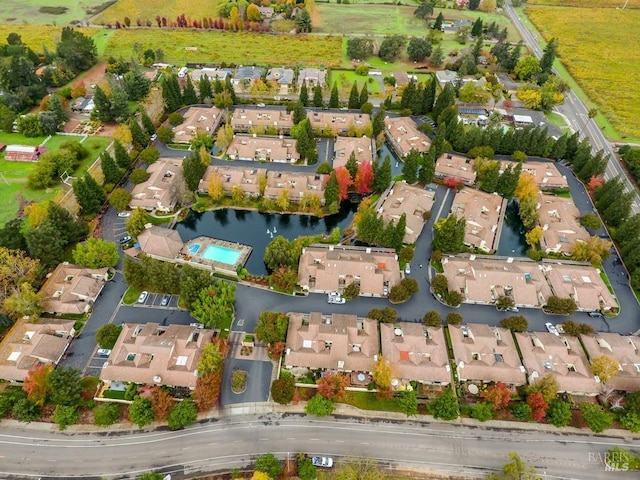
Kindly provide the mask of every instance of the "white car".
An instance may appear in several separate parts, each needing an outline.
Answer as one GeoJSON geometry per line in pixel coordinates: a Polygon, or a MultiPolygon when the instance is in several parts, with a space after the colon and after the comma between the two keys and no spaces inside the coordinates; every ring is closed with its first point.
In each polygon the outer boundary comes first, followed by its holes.
{"type": "Polygon", "coordinates": [[[411,272],[410,264],[408,262],[405,266],[404,273],[405,271],[405,275],[409,275],[411,272]]]}
{"type": "Polygon", "coordinates": [[[111,351],[111,349],[107,349],[101,348],[96,351],[96,355],[102,357],[107,357],[110,355],[111,351]]]}
{"type": "Polygon", "coordinates": [[[553,334],[557,336],[560,336],[560,334],[557,329],[552,323],[549,322],[545,324],[546,329],[547,327],[548,332],[553,334]]]}
{"type": "Polygon", "coordinates": [[[328,298],[327,300],[329,304],[344,304],[346,301],[339,293],[335,292],[331,292],[328,294],[328,298]]]}
{"type": "Polygon", "coordinates": [[[188,326],[200,329],[204,329],[205,328],[204,324],[200,323],[190,323],[190,325],[188,326]]]}
{"type": "Polygon", "coordinates": [[[120,218],[126,218],[130,217],[131,213],[129,212],[119,212],[117,216],[120,218]]]}
{"type": "Polygon", "coordinates": [[[137,302],[138,303],[142,304],[143,302],[144,304],[148,297],[148,293],[147,291],[143,291],[139,296],[137,302]]]}
{"type": "Polygon", "coordinates": [[[330,457],[325,457],[316,456],[312,457],[312,464],[317,467],[326,468],[332,468],[333,466],[333,459],[330,457]]]}
{"type": "Polygon", "coordinates": [[[264,108],[267,106],[263,103],[258,103],[257,106],[259,108],[264,108]]]}

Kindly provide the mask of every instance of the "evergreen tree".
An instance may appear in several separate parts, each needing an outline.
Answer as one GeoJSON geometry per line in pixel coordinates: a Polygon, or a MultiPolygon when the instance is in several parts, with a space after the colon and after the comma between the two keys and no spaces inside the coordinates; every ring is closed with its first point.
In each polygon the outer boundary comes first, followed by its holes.
{"type": "Polygon", "coordinates": [[[390,185],[392,180],[392,176],[391,159],[389,155],[386,155],[381,165],[377,162],[374,163],[374,179],[373,183],[372,188],[374,192],[379,193],[383,192],[390,185]]]}
{"type": "Polygon", "coordinates": [[[350,94],[348,104],[348,108],[351,109],[357,109],[360,107],[359,102],[359,93],[357,83],[355,81],[350,92],[350,94]]]}
{"type": "Polygon", "coordinates": [[[567,150],[567,146],[568,138],[566,134],[561,135],[554,143],[550,153],[550,157],[556,159],[563,159],[567,150]]]}
{"type": "Polygon", "coordinates": [[[447,218],[438,220],[434,226],[434,239],[432,245],[434,251],[439,251],[447,253],[458,253],[464,250],[464,238],[466,223],[464,218],[458,219],[454,214],[450,214],[447,218]]]}
{"type": "Polygon", "coordinates": [[[345,165],[345,166],[349,172],[352,181],[354,180],[358,169],[358,161],[357,163],[355,152],[351,152],[350,156],[345,165]]]}
{"type": "Polygon", "coordinates": [[[111,106],[111,116],[113,120],[120,122],[128,118],[130,114],[129,110],[128,101],[128,97],[126,91],[122,87],[118,86],[113,86],[111,92],[110,98],[111,106]]]}
{"type": "Polygon", "coordinates": [[[521,53],[522,45],[522,41],[516,45],[512,47],[506,60],[502,66],[509,72],[513,72],[519,61],[521,53]]]}
{"type": "Polygon", "coordinates": [[[142,148],[147,145],[149,141],[149,137],[143,130],[138,123],[135,118],[132,117],[129,122],[129,128],[131,133],[133,145],[137,148],[142,148]]]}
{"type": "Polygon", "coordinates": [[[106,200],[105,194],[103,190],[89,173],[85,173],[84,176],[76,180],[73,184],[73,191],[80,208],[80,214],[83,216],[88,216],[97,213],[106,200]]]}
{"type": "Polygon", "coordinates": [[[143,99],[149,92],[151,85],[151,81],[143,75],[139,68],[135,67],[133,69],[125,73],[122,78],[121,84],[126,92],[129,100],[136,101],[143,99]]]}
{"type": "Polygon", "coordinates": [[[305,107],[309,107],[309,97],[306,82],[304,82],[300,90],[299,102],[305,107]]]}
{"type": "Polygon", "coordinates": [[[111,104],[110,100],[102,89],[98,84],[94,91],[94,109],[92,113],[94,117],[102,122],[110,122],[113,118],[111,112],[111,104]]]}
{"type": "Polygon", "coordinates": [[[183,103],[186,105],[192,105],[198,103],[198,98],[193,84],[190,76],[187,75],[187,80],[186,85],[183,92],[183,103]]]}
{"type": "Polygon", "coordinates": [[[132,163],[131,159],[127,151],[123,145],[118,140],[114,140],[114,151],[116,164],[121,168],[126,170],[130,168],[132,163]]]}
{"type": "Polygon", "coordinates": [[[223,92],[225,88],[224,85],[219,78],[217,78],[214,80],[213,87],[213,93],[215,94],[219,94],[223,92]]]}
{"type": "Polygon", "coordinates": [[[497,188],[500,176],[500,163],[496,161],[491,164],[485,171],[482,177],[480,188],[483,192],[491,193],[495,192],[497,188]]]}
{"type": "Polygon", "coordinates": [[[398,253],[403,245],[404,238],[406,231],[406,223],[407,225],[406,217],[406,213],[403,213],[398,221],[398,223],[395,228],[393,242],[390,248],[394,248],[398,253]]]}
{"type": "Polygon", "coordinates": [[[111,155],[105,150],[101,156],[101,169],[103,173],[104,177],[104,184],[110,184],[115,185],[119,181],[121,177],[121,173],[116,163],[111,155]]]}
{"type": "Polygon", "coordinates": [[[499,194],[505,198],[510,199],[512,198],[516,189],[522,168],[522,164],[518,163],[514,168],[510,165],[506,168],[500,176],[496,189],[499,194]]]}
{"type": "Polygon", "coordinates": [[[237,97],[235,91],[235,90],[231,81],[231,77],[229,74],[225,79],[225,85],[224,89],[229,92],[233,104],[235,105],[237,102],[237,97]]]}
{"type": "Polygon", "coordinates": [[[166,77],[162,83],[162,92],[165,103],[166,112],[175,112],[182,104],[182,97],[178,80],[176,75],[171,75],[166,77]]]}
{"type": "Polygon", "coordinates": [[[322,107],[323,105],[323,95],[322,86],[318,84],[314,86],[313,93],[313,106],[316,107],[322,107]]]}
{"type": "Polygon", "coordinates": [[[476,38],[481,37],[483,32],[483,22],[482,20],[479,16],[476,21],[474,23],[471,30],[471,35],[476,38]]]}
{"type": "Polygon", "coordinates": [[[4,227],[0,228],[0,246],[12,250],[27,250],[27,245],[26,240],[22,232],[23,220],[19,218],[14,218],[5,223],[4,227]]]}
{"type": "Polygon", "coordinates": [[[421,157],[421,167],[419,173],[419,181],[425,185],[430,183],[433,181],[435,172],[435,163],[431,156],[423,154],[421,157]]]}
{"type": "Polygon", "coordinates": [[[213,100],[213,95],[211,83],[207,75],[202,75],[198,82],[198,86],[200,101],[202,103],[204,103],[208,100],[213,100]]]}
{"type": "Polygon", "coordinates": [[[367,84],[365,83],[360,93],[359,100],[359,107],[361,107],[366,103],[367,103],[369,98],[367,84]]]}
{"type": "Polygon", "coordinates": [[[193,152],[183,160],[183,177],[188,189],[192,192],[196,191],[203,176],[206,170],[207,166],[201,159],[197,152],[193,152]]]}
{"type": "Polygon", "coordinates": [[[339,187],[336,176],[335,172],[332,172],[326,186],[324,195],[325,201],[325,206],[330,206],[333,204],[339,205],[339,187]]]}
{"type": "Polygon", "coordinates": [[[454,87],[451,83],[447,83],[442,91],[438,96],[435,103],[432,111],[432,115],[435,120],[438,121],[438,118],[443,111],[447,108],[454,105],[455,101],[455,91],[454,87]]]}
{"type": "Polygon", "coordinates": [[[372,134],[375,139],[379,134],[383,132],[385,127],[384,122],[386,111],[384,107],[380,107],[374,115],[372,121],[372,134]]]}
{"type": "Polygon", "coordinates": [[[428,152],[428,155],[432,162],[435,162],[445,150],[446,140],[445,136],[446,134],[446,125],[439,125],[436,130],[436,134],[428,152]]]}
{"type": "Polygon", "coordinates": [[[434,21],[433,29],[439,31],[442,29],[443,22],[444,20],[444,16],[441,10],[440,12],[436,18],[435,23],[434,21]]]}
{"type": "Polygon", "coordinates": [[[420,158],[420,154],[417,150],[413,149],[405,156],[402,171],[404,179],[407,183],[412,184],[417,181],[417,177],[418,169],[420,158]]]}
{"type": "Polygon", "coordinates": [[[63,124],[68,118],[65,111],[59,96],[54,94],[50,95],[49,110],[55,114],[57,124],[59,125],[63,124]]]}
{"type": "Polygon", "coordinates": [[[556,38],[552,38],[549,42],[544,49],[542,57],[540,61],[540,65],[542,72],[551,73],[555,59],[556,59],[558,47],[558,41],[556,38]]]}
{"type": "Polygon", "coordinates": [[[148,115],[144,109],[142,109],[141,117],[142,125],[147,134],[151,136],[152,135],[156,133],[156,130],[154,125],[151,119],[148,115]]]}
{"type": "Polygon", "coordinates": [[[334,84],[332,88],[330,97],[329,108],[338,108],[340,105],[338,87],[337,89],[337,84],[335,81],[334,84]]]}
{"type": "Polygon", "coordinates": [[[421,109],[423,114],[431,113],[433,109],[436,96],[436,80],[432,77],[424,87],[423,92],[422,99],[422,105],[421,109]]]}
{"type": "Polygon", "coordinates": [[[406,86],[403,91],[401,100],[400,104],[402,109],[410,109],[411,105],[414,103],[414,99],[416,94],[416,84],[415,80],[411,79],[409,83],[406,86]]]}

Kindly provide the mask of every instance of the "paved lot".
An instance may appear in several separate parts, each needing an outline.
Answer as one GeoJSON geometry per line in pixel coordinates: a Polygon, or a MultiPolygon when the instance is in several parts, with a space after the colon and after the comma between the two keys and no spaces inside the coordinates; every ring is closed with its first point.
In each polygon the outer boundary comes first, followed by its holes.
{"type": "Polygon", "coordinates": [[[263,361],[228,358],[225,363],[225,367],[223,375],[223,384],[220,402],[222,406],[239,403],[258,402],[263,402],[268,400],[273,369],[273,363],[269,361],[263,361]],[[231,389],[231,379],[233,371],[238,369],[248,371],[247,387],[243,393],[237,394],[233,393],[231,389]]]}

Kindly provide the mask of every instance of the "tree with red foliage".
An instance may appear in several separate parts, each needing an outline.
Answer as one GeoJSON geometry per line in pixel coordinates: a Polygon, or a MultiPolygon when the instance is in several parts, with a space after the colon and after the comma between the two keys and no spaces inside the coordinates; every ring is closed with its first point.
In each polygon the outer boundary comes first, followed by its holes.
{"type": "Polygon", "coordinates": [[[161,22],[162,20],[162,25],[163,27],[167,27],[167,19],[166,17],[162,17],[161,22]]]}
{"type": "Polygon", "coordinates": [[[599,188],[604,182],[604,178],[601,176],[592,176],[587,185],[588,190],[590,194],[593,194],[597,188],[599,188]]]}
{"type": "Polygon", "coordinates": [[[348,170],[343,166],[341,166],[334,170],[339,189],[339,197],[341,201],[347,199],[348,195],[348,189],[351,183],[351,177],[348,170]]]}
{"type": "Polygon", "coordinates": [[[52,365],[37,365],[29,371],[23,382],[23,390],[28,394],[28,398],[30,402],[41,407],[44,405],[50,392],[49,376],[53,370],[52,365]]]}
{"type": "Polygon", "coordinates": [[[512,392],[510,390],[504,382],[498,382],[498,383],[489,387],[486,391],[482,393],[482,397],[487,401],[492,403],[495,411],[498,411],[507,407],[511,399],[512,392]]]}
{"type": "Polygon", "coordinates": [[[198,378],[192,397],[199,412],[209,410],[219,403],[222,379],[222,372],[214,372],[198,378]]]}
{"type": "Polygon", "coordinates": [[[151,397],[151,402],[155,420],[160,422],[167,421],[170,412],[175,405],[175,402],[168,391],[161,388],[155,388],[151,397]]]}
{"type": "Polygon", "coordinates": [[[157,24],[157,25],[159,29],[162,25],[162,20],[160,16],[158,15],[156,15],[155,20],[157,24]]]}
{"type": "Polygon", "coordinates": [[[371,186],[374,179],[374,175],[371,163],[367,161],[362,161],[358,166],[354,181],[354,185],[358,193],[363,194],[367,194],[371,192],[371,186]]]}
{"type": "Polygon", "coordinates": [[[460,184],[461,184],[459,180],[453,177],[448,177],[443,180],[444,185],[450,188],[455,188],[455,189],[459,188],[460,184]]]}
{"type": "Polygon", "coordinates": [[[532,419],[538,422],[542,421],[545,417],[548,406],[547,402],[544,399],[542,393],[532,393],[527,398],[527,403],[531,409],[531,415],[532,419]]]}
{"type": "Polygon", "coordinates": [[[279,359],[282,355],[286,347],[286,342],[273,342],[272,344],[268,345],[267,350],[269,357],[270,358],[275,360],[279,359]]]}
{"type": "Polygon", "coordinates": [[[317,382],[317,392],[325,398],[336,401],[340,401],[343,399],[346,392],[345,388],[349,385],[350,381],[348,376],[341,373],[334,374],[330,372],[326,372],[317,382]]]}

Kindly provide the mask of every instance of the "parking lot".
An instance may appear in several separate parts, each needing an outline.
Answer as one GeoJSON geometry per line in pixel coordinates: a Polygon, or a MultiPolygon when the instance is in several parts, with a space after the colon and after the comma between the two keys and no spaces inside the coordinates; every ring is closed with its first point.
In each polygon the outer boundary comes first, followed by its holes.
{"type": "Polygon", "coordinates": [[[134,306],[141,307],[166,308],[168,309],[173,308],[178,308],[179,295],[164,294],[158,293],[148,293],[144,302],[140,303],[136,302],[134,306]],[[163,303],[163,299],[165,300],[163,303]]]}

